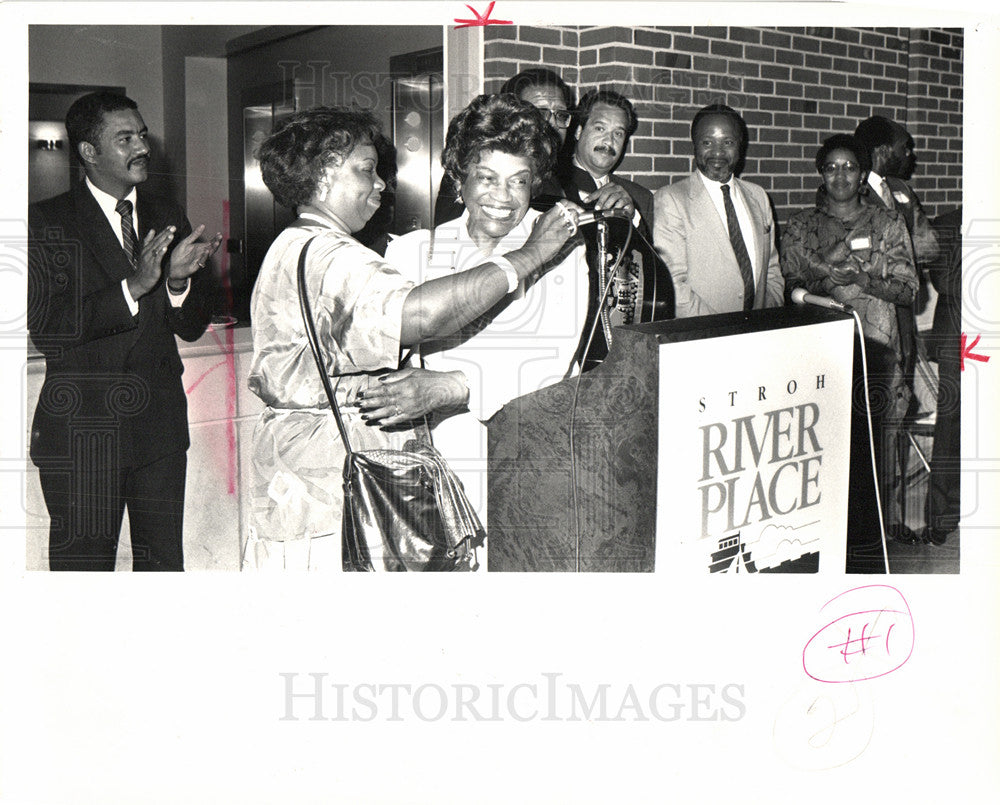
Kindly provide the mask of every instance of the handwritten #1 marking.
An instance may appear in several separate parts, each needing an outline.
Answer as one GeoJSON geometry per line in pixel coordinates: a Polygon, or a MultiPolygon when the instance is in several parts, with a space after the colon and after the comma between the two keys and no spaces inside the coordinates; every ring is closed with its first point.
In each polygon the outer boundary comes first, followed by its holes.
{"type": "Polygon", "coordinates": [[[814,634],[807,643],[802,654],[803,671],[813,679],[821,682],[840,683],[873,679],[895,671],[907,662],[913,651],[914,633],[912,614],[904,597],[896,588],[886,585],[868,585],[846,591],[827,602],[833,611],[843,613],[814,634]]]}
{"type": "Polygon", "coordinates": [[[494,0],[489,5],[484,15],[481,16],[471,5],[465,5],[474,16],[474,19],[460,19],[456,18],[453,22],[460,23],[457,28],[478,26],[497,25],[508,25],[513,24],[511,20],[507,20],[489,19],[495,4],[494,0]]]}
{"type": "Polygon", "coordinates": [[[978,344],[981,335],[976,335],[972,343],[967,346],[967,335],[962,332],[961,339],[960,370],[964,371],[966,358],[977,361],[984,362],[988,361],[990,356],[972,353],[972,349],[978,344]]]}

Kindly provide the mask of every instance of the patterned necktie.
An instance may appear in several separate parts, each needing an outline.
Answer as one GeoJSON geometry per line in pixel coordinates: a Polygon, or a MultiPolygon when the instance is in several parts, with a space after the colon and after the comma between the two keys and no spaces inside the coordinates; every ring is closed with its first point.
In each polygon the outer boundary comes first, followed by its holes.
{"type": "Polygon", "coordinates": [[[730,240],[742,276],[744,287],[744,310],[749,310],[753,307],[755,292],[752,265],[739,225],[736,212],[730,194],[730,187],[726,184],[721,184],[730,240]]]}
{"type": "Polygon", "coordinates": [[[124,250],[134,270],[137,265],[137,261],[138,245],[132,219],[132,213],[133,205],[128,199],[121,199],[116,205],[116,212],[121,216],[121,230],[124,250]]]}
{"type": "Polygon", "coordinates": [[[884,203],[888,209],[894,209],[895,205],[891,191],[887,181],[883,178],[880,185],[880,195],[884,203]]]}

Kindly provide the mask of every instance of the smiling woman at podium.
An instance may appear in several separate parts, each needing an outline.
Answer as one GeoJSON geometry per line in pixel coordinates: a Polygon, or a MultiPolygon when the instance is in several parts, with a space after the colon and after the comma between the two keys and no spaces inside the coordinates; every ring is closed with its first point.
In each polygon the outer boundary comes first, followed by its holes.
{"type": "MultiPolygon", "coordinates": [[[[450,413],[435,412],[431,425],[434,442],[462,480],[470,499],[486,523],[486,479],[487,431],[484,423],[510,400],[556,382],[577,371],[574,355],[586,313],[588,288],[585,248],[579,239],[554,258],[555,266],[541,277],[522,281],[517,289],[487,313],[451,336],[422,344],[420,351],[426,369],[461,372],[469,389],[468,405],[450,413]]],[[[434,228],[409,233],[391,242],[385,257],[416,282],[460,273],[486,260],[499,258],[524,244],[541,213],[528,208],[532,195],[552,168],[559,145],[557,135],[533,106],[510,95],[479,96],[450,122],[442,158],[446,173],[465,205],[463,216],[434,228]]],[[[568,201],[559,201],[567,216],[580,209],[568,201]]]]}

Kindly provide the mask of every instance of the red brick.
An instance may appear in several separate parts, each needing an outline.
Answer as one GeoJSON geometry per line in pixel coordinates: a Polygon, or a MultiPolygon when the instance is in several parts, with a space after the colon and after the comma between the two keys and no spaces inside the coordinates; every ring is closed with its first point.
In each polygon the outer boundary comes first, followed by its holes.
{"type": "Polygon", "coordinates": [[[623,27],[612,27],[608,28],[597,28],[580,32],[580,38],[579,43],[581,48],[614,43],[631,44],[632,40],[632,34],[631,29],[623,27]]]}
{"type": "Polygon", "coordinates": [[[797,36],[792,38],[792,47],[795,51],[802,52],[810,52],[817,53],[822,52],[833,52],[833,47],[846,47],[830,41],[826,41],[822,42],[812,37],[797,36]]]}
{"type": "Polygon", "coordinates": [[[793,82],[775,82],[775,94],[791,97],[802,97],[804,93],[804,90],[802,86],[793,82]]]}
{"type": "Polygon", "coordinates": [[[832,132],[834,127],[832,118],[828,116],[812,115],[806,115],[803,119],[803,127],[809,129],[832,132]]]}
{"type": "Polygon", "coordinates": [[[543,65],[551,66],[555,65],[568,66],[576,66],[577,62],[576,53],[566,48],[546,47],[542,51],[542,57],[541,61],[543,65]]]}
{"type": "Polygon", "coordinates": [[[656,103],[665,104],[688,104],[692,103],[691,96],[691,88],[674,85],[656,85],[653,89],[653,99],[656,103]]]}
{"type": "Polygon", "coordinates": [[[622,161],[620,168],[623,172],[651,172],[653,168],[653,161],[651,156],[642,156],[626,155],[622,161]]]}
{"type": "Polygon", "coordinates": [[[791,76],[791,68],[773,64],[762,64],[760,70],[760,74],[762,78],[782,80],[789,80],[791,76]]]}
{"type": "Polygon", "coordinates": [[[673,49],[695,53],[709,53],[709,42],[705,39],[675,35],[673,38],[673,49]]]}
{"type": "Polygon", "coordinates": [[[650,30],[636,29],[633,35],[633,41],[636,46],[658,49],[670,49],[672,46],[672,35],[661,30],[650,30]]]}
{"type": "Polygon", "coordinates": [[[761,142],[778,143],[785,143],[789,142],[789,131],[786,129],[764,129],[760,131],[757,140],[761,142]]]}
{"type": "Polygon", "coordinates": [[[775,83],[769,80],[747,79],[743,83],[743,88],[746,93],[753,94],[762,94],[771,95],[775,93],[775,83]]]}
{"type": "Polygon", "coordinates": [[[862,31],[859,40],[862,45],[877,47],[882,47],[886,46],[886,38],[884,35],[870,31],[862,31]]]}
{"type": "Polygon", "coordinates": [[[810,53],[805,55],[804,63],[806,67],[821,70],[827,70],[831,68],[833,63],[832,57],[810,53]]]}
{"type": "Polygon", "coordinates": [[[743,58],[743,45],[725,40],[716,40],[711,42],[710,48],[710,52],[714,55],[732,58],[743,58]]]}
{"type": "Polygon", "coordinates": [[[776,59],[777,63],[793,67],[804,65],[805,54],[801,52],[793,50],[776,50],[776,59]]]}
{"type": "Polygon", "coordinates": [[[780,111],[787,111],[789,107],[789,102],[788,98],[782,97],[774,97],[763,95],[759,97],[759,108],[763,110],[780,111]]]}
{"type": "Polygon", "coordinates": [[[614,45],[616,46],[603,47],[598,50],[598,59],[599,63],[621,63],[645,65],[653,65],[653,57],[650,51],[641,48],[629,47],[614,45]]]}
{"type": "Polygon", "coordinates": [[[729,38],[732,40],[747,43],[756,44],[761,41],[761,31],[747,28],[729,28],[729,38]]]}
{"type": "Polygon", "coordinates": [[[820,76],[817,71],[798,68],[791,70],[791,77],[792,81],[799,82],[805,84],[818,84],[820,81],[820,76]]]}
{"type": "Polygon", "coordinates": [[[728,69],[728,65],[726,59],[696,56],[693,59],[693,70],[705,73],[726,73],[728,69]]]}
{"type": "Polygon", "coordinates": [[[748,45],[744,49],[744,55],[746,59],[769,63],[774,61],[776,54],[775,48],[763,47],[759,47],[748,45]]]}
{"type": "Polygon", "coordinates": [[[761,66],[753,62],[741,61],[730,61],[728,68],[728,74],[731,76],[738,76],[756,78],[760,76],[760,72],[761,66]]]}
{"type": "Polygon", "coordinates": [[[654,171],[657,173],[688,173],[692,168],[690,158],[675,156],[667,157],[654,157],[653,162],[654,171]]]}
{"type": "Polygon", "coordinates": [[[495,40],[517,41],[519,34],[519,28],[516,26],[510,26],[496,25],[494,26],[487,26],[484,35],[484,42],[489,42],[495,40]]]}
{"type": "Polygon", "coordinates": [[[847,28],[837,28],[833,30],[833,37],[840,41],[850,43],[858,43],[861,38],[861,34],[858,30],[847,28]]]}
{"type": "MultiPolygon", "coordinates": [[[[551,28],[547,28],[527,26],[519,26],[518,33],[518,37],[521,42],[545,45],[558,45],[562,44],[562,36],[560,31],[551,28]]],[[[506,26],[491,26],[494,27],[508,27],[506,26]]]]}
{"type": "Polygon", "coordinates": [[[715,39],[718,38],[725,38],[727,35],[727,30],[725,27],[695,26],[692,31],[696,35],[715,39]]]}
{"type": "Polygon", "coordinates": [[[688,54],[665,51],[657,51],[654,55],[654,62],[657,67],[683,69],[689,69],[691,65],[691,56],[688,54]]]}
{"type": "Polygon", "coordinates": [[[792,37],[787,34],[774,31],[763,31],[761,35],[761,40],[762,44],[781,48],[790,48],[792,45],[792,37]]]}
{"type": "Polygon", "coordinates": [[[830,40],[826,40],[819,44],[821,52],[827,55],[838,56],[844,56],[848,54],[848,46],[840,42],[830,40]]]}

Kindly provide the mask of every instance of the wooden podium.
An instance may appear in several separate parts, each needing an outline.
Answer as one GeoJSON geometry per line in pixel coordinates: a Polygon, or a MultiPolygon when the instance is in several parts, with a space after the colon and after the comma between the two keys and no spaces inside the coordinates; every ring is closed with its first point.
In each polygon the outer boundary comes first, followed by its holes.
{"type": "MultiPolygon", "coordinates": [[[[733,469],[722,451],[737,444],[737,463],[745,464],[751,436],[760,464],[757,481],[748,481],[747,516],[764,520],[760,528],[792,532],[769,506],[783,513],[796,502],[811,516],[815,497],[846,512],[847,457],[829,454],[828,443],[850,433],[851,318],[817,308],[790,307],[616,327],[612,347],[605,361],[592,371],[511,401],[488,422],[489,571],[594,571],[649,572],[687,561],[697,544],[722,541],[726,510],[738,510],[727,519],[743,521],[742,506],[719,501],[727,489],[738,489],[735,475],[724,483],[709,477],[709,468],[733,469]],[[794,450],[796,410],[806,420],[798,425],[804,459],[805,470],[773,462],[783,477],[768,481],[758,477],[768,469],[761,451],[773,442],[775,457],[794,450]],[[823,394],[823,426],[837,419],[836,437],[814,433],[820,407],[802,400],[813,385],[823,394]],[[742,426],[723,448],[730,407],[749,433],[753,416],[758,417],[757,434],[744,435],[742,426]],[[673,402],[703,418],[689,427],[679,423],[675,441],[673,402]],[[752,407],[741,419],[734,406],[740,395],[752,407]],[[707,455],[688,460],[688,466],[673,466],[701,449],[707,455]],[[713,363],[697,364],[697,356],[717,353],[713,363]],[[741,374],[760,379],[761,383],[732,379],[741,374]],[[700,522],[697,504],[699,494],[705,499],[700,522]],[[765,499],[755,501],[754,484],[758,485],[765,499]],[[819,336],[820,346],[811,345],[806,335],[819,336]],[[751,347],[751,355],[739,354],[744,345],[751,347]]],[[[842,547],[844,528],[825,515],[842,547]]],[[[817,563],[799,561],[797,572],[815,572],[817,563]]],[[[694,559],[694,569],[713,563],[694,559]]],[[[778,563],[794,571],[795,562],[778,563]]],[[[836,562],[843,573],[843,552],[836,562]]]]}

